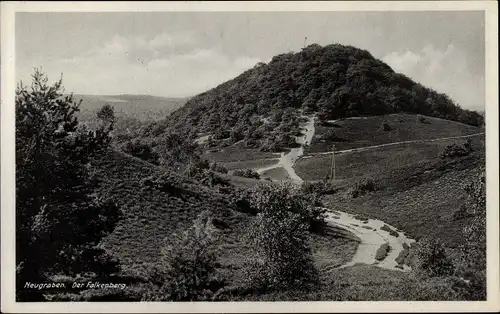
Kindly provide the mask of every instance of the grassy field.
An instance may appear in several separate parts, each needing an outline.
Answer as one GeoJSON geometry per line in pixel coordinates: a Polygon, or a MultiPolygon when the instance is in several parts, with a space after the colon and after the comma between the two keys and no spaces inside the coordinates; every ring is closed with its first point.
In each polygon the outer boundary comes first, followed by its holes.
{"type": "Polygon", "coordinates": [[[430,236],[440,239],[449,247],[455,247],[463,242],[462,229],[468,223],[467,219],[457,220],[453,217],[455,213],[466,200],[466,194],[462,186],[474,177],[477,172],[477,168],[450,171],[435,179],[415,186],[406,190],[396,192],[388,190],[377,191],[355,199],[349,199],[342,195],[327,196],[324,201],[330,208],[354,213],[358,213],[382,220],[402,230],[411,237],[418,238],[430,236]]]}
{"type": "MultiPolygon", "coordinates": [[[[463,242],[462,230],[469,220],[455,220],[453,215],[467,199],[463,186],[473,179],[479,167],[484,166],[485,158],[484,136],[471,137],[474,151],[468,156],[446,159],[442,159],[438,156],[446,146],[452,143],[463,143],[463,140],[449,140],[427,143],[415,143],[356,152],[352,152],[336,155],[336,169],[337,179],[334,185],[341,190],[333,195],[324,196],[323,202],[330,208],[380,219],[404,231],[412,237],[417,238],[428,236],[439,238],[449,247],[455,247],[463,242]],[[356,182],[366,177],[374,179],[377,189],[361,197],[353,198],[348,195],[348,191],[356,182]]],[[[330,155],[323,155],[299,160],[294,167],[300,177],[310,180],[318,180],[329,172],[331,159],[330,155]]]]}
{"type": "Polygon", "coordinates": [[[360,119],[348,119],[340,120],[329,126],[324,126],[319,123],[315,124],[315,135],[309,148],[307,153],[323,152],[332,150],[332,144],[335,144],[336,150],[340,150],[354,148],[384,144],[394,142],[452,137],[466,135],[483,132],[480,128],[452,121],[436,118],[424,116],[426,122],[419,122],[420,115],[406,114],[390,114],[392,115],[373,116],[360,119]],[[328,140],[324,141],[323,136],[329,132],[333,132],[338,139],[337,141],[328,140]],[[384,131],[382,125],[386,120],[391,130],[384,131]]]}
{"type": "MultiPolygon", "coordinates": [[[[356,151],[336,154],[335,158],[336,168],[336,179],[341,180],[369,176],[375,179],[391,179],[402,168],[413,168],[414,170],[431,168],[437,164],[442,162],[439,156],[446,146],[454,143],[461,144],[466,140],[460,139],[452,139],[433,142],[427,142],[406,144],[376,148],[362,151],[356,151]]],[[[331,165],[331,154],[319,155],[299,159],[294,166],[296,173],[305,180],[319,180],[329,174],[331,165]]],[[[475,151],[474,154],[480,155],[484,155],[484,136],[471,137],[472,146],[475,151]]]]}
{"type": "MultiPolygon", "coordinates": [[[[336,155],[337,180],[333,185],[341,190],[332,195],[324,195],[322,201],[326,207],[381,220],[401,230],[414,239],[430,236],[440,239],[450,248],[455,248],[463,242],[462,229],[468,222],[468,218],[457,220],[453,215],[467,199],[462,186],[473,178],[480,166],[484,164],[484,136],[472,137],[473,152],[468,156],[441,160],[439,155],[448,144],[455,143],[461,144],[465,140],[449,140],[427,143],[414,143],[340,154],[336,155]],[[349,189],[361,179],[371,177],[376,183],[376,190],[354,198],[348,195],[349,189]]],[[[219,246],[218,274],[229,279],[231,285],[243,284],[246,278],[245,268],[252,259],[252,250],[243,239],[254,218],[249,215],[234,211],[225,195],[183,178],[182,193],[174,195],[147,187],[140,182],[146,177],[165,172],[161,168],[114,150],[97,163],[98,176],[103,180],[103,191],[123,209],[125,216],[113,233],[103,241],[103,245],[121,260],[125,268],[139,269],[149,263],[158,263],[164,238],[191,225],[193,219],[203,210],[209,210],[224,222],[225,228],[221,229],[222,236],[219,246]]],[[[452,299],[456,297],[449,292],[447,279],[436,279],[432,282],[418,281],[409,274],[365,265],[359,265],[343,269],[335,268],[351,259],[356,250],[357,242],[320,234],[312,234],[310,241],[316,265],[320,271],[321,283],[313,292],[293,291],[259,294],[240,294],[232,300],[389,300],[452,299]]],[[[232,164],[264,166],[262,158],[276,157],[272,154],[234,148],[227,148],[226,152],[212,153],[212,160],[232,164]]],[[[331,160],[329,154],[300,159],[295,166],[297,173],[305,180],[318,180],[328,173],[331,160]]],[[[244,178],[223,174],[234,185],[240,187],[252,187],[258,184],[274,184],[268,181],[244,178]]],[[[270,177],[274,180],[288,180],[286,170],[280,167],[263,173],[261,177],[270,177]]]]}

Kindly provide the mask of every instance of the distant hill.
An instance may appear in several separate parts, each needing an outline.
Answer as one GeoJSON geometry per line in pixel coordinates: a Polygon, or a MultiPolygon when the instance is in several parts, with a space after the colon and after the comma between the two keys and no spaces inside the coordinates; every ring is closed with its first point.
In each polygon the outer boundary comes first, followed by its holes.
{"type": "Polygon", "coordinates": [[[388,65],[372,56],[368,51],[349,46],[334,44],[323,47],[314,43],[297,53],[288,53],[275,56],[268,64],[260,63],[237,77],[190,99],[186,105],[172,113],[166,120],[156,122],[144,136],[153,136],[169,129],[194,138],[209,134],[220,144],[226,145],[243,140],[247,148],[258,148],[265,151],[280,151],[294,144],[293,136],[299,131],[300,113],[316,113],[321,120],[326,120],[357,116],[379,115],[402,112],[415,113],[456,121],[472,125],[482,125],[483,117],[476,112],[462,109],[446,95],[425,87],[402,74],[394,72],[388,65]]]}
{"type": "Polygon", "coordinates": [[[82,99],[81,110],[81,115],[84,119],[91,115],[97,110],[107,103],[114,106],[116,116],[131,117],[141,120],[155,119],[163,118],[175,110],[180,108],[187,102],[188,98],[171,98],[146,95],[90,95],[74,94],[76,102],[82,99]]]}

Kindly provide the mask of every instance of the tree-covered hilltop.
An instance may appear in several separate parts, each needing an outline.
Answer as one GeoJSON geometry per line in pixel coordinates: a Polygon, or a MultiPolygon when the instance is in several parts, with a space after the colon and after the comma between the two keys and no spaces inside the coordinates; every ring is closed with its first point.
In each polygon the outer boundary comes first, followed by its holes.
{"type": "Polygon", "coordinates": [[[235,142],[243,140],[247,147],[261,148],[263,150],[279,150],[293,143],[293,137],[298,131],[298,109],[303,109],[304,113],[316,112],[319,118],[324,120],[363,115],[376,115],[400,112],[417,113],[461,122],[473,125],[482,125],[483,117],[475,112],[462,109],[446,95],[425,87],[402,74],[394,72],[388,65],[372,56],[368,51],[349,46],[334,44],[323,47],[314,43],[297,53],[288,53],[275,56],[268,64],[260,63],[233,79],[194,97],[164,120],[154,123],[144,132],[145,136],[158,136],[168,129],[172,129],[186,136],[197,137],[199,133],[211,133],[214,141],[235,142]]]}

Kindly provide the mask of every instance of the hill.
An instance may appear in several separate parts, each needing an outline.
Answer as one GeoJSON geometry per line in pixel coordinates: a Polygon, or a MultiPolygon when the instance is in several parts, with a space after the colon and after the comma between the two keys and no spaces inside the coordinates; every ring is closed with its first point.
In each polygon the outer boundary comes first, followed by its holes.
{"type": "Polygon", "coordinates": [[[212,135],[212,146],[227,146],[243,140],[245,148],[256,148],[266,151],[281,151],[294,145],[294,137],[298,132],[302,114],[316,113],[321,121],[356,116],[377,115],[404,112],[417,113],[478,126],[483,123],[483,118],[478,113],[462,109],[447,96],[425,87],[403,75],[396,73],[385,63],[375,58],[367,51],[350,46],[335,44],[322,47],[314,43],[299,52],[276,55],[268,64],[260,63],[237,77],[191,99],[181,108],[173,112],[167,119],[157,122],[145,136],[154,136],[167,128],[195,139],[201,136],[212,135]]]}

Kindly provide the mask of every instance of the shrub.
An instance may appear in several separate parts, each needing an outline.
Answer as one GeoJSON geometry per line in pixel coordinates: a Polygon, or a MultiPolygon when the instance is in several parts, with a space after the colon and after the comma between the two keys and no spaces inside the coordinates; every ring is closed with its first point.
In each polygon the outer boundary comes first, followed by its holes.
{"type": "Polygon", "coordinates": [[[451,158],[465,156],[469,155],[472,151],[472,149],[470,145],[470,142],[465,142],[465,143],[461,145],[453,144],[446,146],[444,150],[441,152],[440,157],[444,159],[445,158],[451,158]]]}
{"type": "Polygon", "coordinates": [[[236,211],[237,211],[253,215],[257,215],[257,209],[251,205],[251,192],[247,189],[238,188],[235,188],[231,191],[230,195],[230,199],[236,211]]]}
{"type": "Polygon", "coordinates": [[[198,182],[206,186],[213,187],[221,186],[224,187],[230,186],[230,182],[229,179],[223,177],[217,173],[211,170],[205,170],[202,174],[198,179],[198,182]]]}
{"type": "Polygon", "coordinates": [[[450,257],[446,253],[445,249],[442,243],[437,240],[431,239],[423,239],[419,242],[415,253],[416,259],[412,267],[416,274],[422,277],[436,277],[449,276],[454,273],[455,267],[450,257]]]}
{"type": "Polygon", "coordinates": [[[392,128],[387,121],[384,121],[381,126],[381,129],[384,131],[391,131],[392,129],[392,128]]]}
{"type": "Polygon", "coordinates": [[[266,290],[279,290],[297,287],[306,288],[318,282],[319,275],[314,263],[308,237],[308,225],[300,215],[289,210],[284,201],[282,206],[277,207],[271,206],[259,213],[251,228],[248,236],[253,247],[256,260],[248,270],[248,275],[250,286],[256,286],[266,290]]]}
{"type": "Polygon", "coordinates": [[[370,178],[366,178],[362,180],[357,182],[354,187],[351,188],[348,193],[352,198],[356,198],[360,196],[376,190],[376,185],[374,180],[370,178]]]}
{"type": "Polygon", "coordinates": [[[337,191],[334,189],[330,181],[326,180],[322,180],[320,181],[307,181],[302,184],[302,191],[307,194],[316,194],[320,195],[333,194],[337,191]]]}
{"type": "Polygon", "coordinates": [[[255,171],[251,169],[238,169],[233,172],[233,175],[243,177],[256,179],[260,179],[260,174],[255,171]]]}
{"type": "Polygon", "coordinates": [[[399,254],[395,260],[398,265],[402,265],[407,264],[407,258],[409,254],[409,249],[407,248],[403,248],[403,249],[399,254]]]}
{"type": "Polygon", "coordinates": [[[214,273],[216,265],[215,244],[217,240],[216,228],[212,225],[210,215],[207,211],[203,211],[194,222],[193,226],[187,230],[181,233],[177,233],[166,239],[166,245],[162,250],[163,257],[161,261],[161,266],[155,274],[155,281],[163,283],[159,288],[148,295],[146,295],[144,299],[148,301],[198,301],[210,299],[215,291],[214,282],[214,273]]]}
{"type": "Polygon", "coordinates": [[[431,124],[430,123],[425,117],[424,117],[419,115],[417,119],[419,123],[431,124]]]}
{"type": "Polygon", "coordinates": [[[222,165],[215,162],[211,164],[210,165],[210,170],[217,172],[224,173],[222,174],[226,174],[228,173],[228,169],[222,165]]]}
{"type": "Polygon", "coordinates": [[[226,130],[222,128],[217,128],[214,133],[213,137],[215,138],[213,139],[220,140],[225,139],[230,137],[231,134],[230,131],[226,130]]]}
{"type": "Polygon", "coordinates": [[[168,192],[172,193],[182,189],[182,185],[183,183],[180,177],[169,172],[166,172],[160,175],[153,175],[146,178],[141,181],[141,185],[145,187],[150,187],[159,190],[163,192],[168,192]]]}
{"type": "Polygon", "coordinates": [[[124,152],[141,159],[156,165],[160,164],[159,163],[159,155],[153,150],[151,146],[146,143],[142,142],[139,140],[135,140],[133,141],[129,141],[124,145],[123,150],[124,152]]]}
{"type": "Polygon", "coordinates": [[[259,184],[250,191],[250,205],[255,208],[258,213],[273,211],[279,212],[285,209],[299,215],[302,221],[312,227],[319,223],[323,223],[326,210],[318,206],[317,194],[305,194],[300,187],[288,182],[277,185],[259,184]]]}
{"type": "Polygon", "coordinates": [[[333,130],[328,130],[322,137],[324,140],[329,141],[342,141],[343,139],[337,135],[337,133],[333,130]]]}

